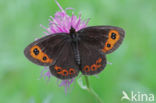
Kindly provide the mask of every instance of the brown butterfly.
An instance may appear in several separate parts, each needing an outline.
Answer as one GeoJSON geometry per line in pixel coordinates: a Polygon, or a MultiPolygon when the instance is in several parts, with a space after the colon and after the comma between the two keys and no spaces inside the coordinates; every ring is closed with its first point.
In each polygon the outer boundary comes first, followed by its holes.
{"type": "Polygon", "coordinates": [[[45,66],[49,66],[52,75],[53,75],[60,79],[70,79],[75,77],[78,75],[79,71],[81,71],[83,75],[93,75],[99,73],[105,68],[106,64],[106,54],[108,54],[112,52],[118,48],[122,42],[124,38],[125,34],[124,30],[122,28],[111,26],[94,26],[90,27],[87,27],[80,30],[76,32],[74,28],[72,27],[71,27],[69,35],[68,33],[60,33],[49,35],[35,41],[25,48],[24,53],[27,58],[34,63],[40,65],[45,66]]]}

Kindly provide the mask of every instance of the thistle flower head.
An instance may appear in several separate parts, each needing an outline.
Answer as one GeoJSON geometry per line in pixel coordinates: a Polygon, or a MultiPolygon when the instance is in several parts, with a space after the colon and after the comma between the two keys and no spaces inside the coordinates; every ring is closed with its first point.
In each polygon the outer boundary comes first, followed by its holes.
{"type": "Polygon", "coordinates": [[[66,87],[65,88],[65,94],[67,94],[67,90],[74,81],[74,78],[70,80],[62,80],[59,86],[61,87],[62,86],[66,87]]]}
{"type": "MultiPolygon", "coordinates": [[[[50,16],[49,22],[49,26],[50,27],[46,28],[42,26],[44,28],[48,31],[44,33],[48,35],[50,34],[59,33],[69,33],[70,28],[72,27],[77,31],[81,29],[86,27],[89,21],[89,19],[85,20],[87,21],[84,20],[83,21],[80,13],[78,17],[72,13],[72,16],[69,16],[66,12],[60,5],[56,0],[56,3],[60,9],[61,11],[55,13],[54,17],[50,16]]],[[[70,9],[72,9],[71,7],[70,9]]],[[[66,10],[68,10],[67,8],[66,10]]]]}
{"type": "MultiPolygon", "coordinates": [[[[54,16],[55,17],[50,16],[49,23],[49,27],[47,28],[41,25],[45,30],[46,28],[46,32],[43,32],[47,35],[51,35],[57,33],[69,33],[72,26],[76,31],[77,31],[81,29],[86,27],[89,21],[89,19],[85,20],[87,21],[84,20],[83,21],[80,13],[78,17],[72,13],[72,16],[69,16],[66,12],[67,9],[64,10],[56,0],[55,1],[56,3],[60,9],[60,11],[55,13],[54,16]]],[[[65,88],[65,92],[67,92],[67,87],[68,89],[73,82],[75,80],[73,79],[69,80],[62,80],[62,81],[59,86],[62,87],[60,86],[64,86],[65,88]]],[[[41,73],[41,77],[44,77],[45,80],[47,76],[48,77],[48,81],[52,75],[51,74],[49,70],[49,68],[48,70],[46,66],[42,71],[41,73]]]]}
{"type": "Polygon", "coordinates": [[[41,75],[40,78],[42,78],[43,77],[45,81],[48,77],[48,82],[50,79],[51,75],[50,71],[48,67],[43,67],[45,68],[41,71],[41,75]]]}

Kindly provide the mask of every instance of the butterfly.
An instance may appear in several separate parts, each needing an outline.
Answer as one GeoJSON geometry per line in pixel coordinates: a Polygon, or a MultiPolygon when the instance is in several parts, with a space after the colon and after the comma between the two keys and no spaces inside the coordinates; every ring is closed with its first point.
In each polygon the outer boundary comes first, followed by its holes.
{"type": "Polygon", "coordinates": [[[44,66],[48,66],[50,70],[51,74],[58,78],[63,80],[67,79],[71,79],[77,76],[78,76],[79,72],[80,72],[84,75],[94,75],[99,73],[104,70],[105,67],[107,63],[106,58],[106,54],[112,53],[114,51],[119,47],[123,40],[125,35],[125,31],[121,28],[112,26],[90,26],[92,27],[87,27],[77,31],[72,27],[71,28],[69,33],[58,33],[46,36],[43,37],[35,41],[26,47],[24,51],[25,56],[32,62],[39,65],[44,66]]]}

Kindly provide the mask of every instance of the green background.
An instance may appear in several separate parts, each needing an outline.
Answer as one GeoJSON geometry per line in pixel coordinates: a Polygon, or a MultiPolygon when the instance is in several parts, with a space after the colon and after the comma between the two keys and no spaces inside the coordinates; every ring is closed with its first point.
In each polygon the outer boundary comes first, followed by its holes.
{"type": "MultiPolygon", "coordinates": [[[[122,91],[126,91],[130,96],[130,92],[132,91],[150,94],[156,94],[156,54],[156,31],[156,0],[59,0],[59,2],[63,8],[72,7],[74,8],[74,11],[77,15],[80,11],[84,19],[91,18],[89,25],[109,25],[118,26],[124,28],[126,32],[126,36],[123,43],[118,50],[111,54],[107,55],[107,60],[113,64],[111,65],[108,64],[104,71],[99,74],[99,78],[94,77],[96,76],[89,77],[90,85],[97,93],[104,102],[105,103],[121,103],[122,91]]],[[[76,81],[75,83],[65,96],[64,87],[58,87],[56,78],[52,77],[48,83],[44,79],[40,79],[40,73],[43,68],[39,66],[32,63],[25,58],[23,52],[24,48],[36,38],[42,36],[44,30],[39,26],[42,24],[47,27],[49,22],[48,23],[49,16],[53,16],[55,12],[60,10],[59,9],[54,1],[55,0],[0,0],[0,69],[0,103],[96,103],[95,98],[86,91],[81,88],[76,81]]],[[[71,15],[71,10],[69,10],[69,11],[71,15]]]]}

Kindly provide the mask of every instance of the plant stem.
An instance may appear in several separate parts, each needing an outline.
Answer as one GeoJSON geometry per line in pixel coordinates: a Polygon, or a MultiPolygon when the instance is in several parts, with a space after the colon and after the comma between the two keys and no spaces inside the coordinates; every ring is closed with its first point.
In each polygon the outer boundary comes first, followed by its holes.
{"type": "Polygon", "coordinates": [[[94,90],[90,87],[88,77],[87,76],[83,76],[85,77],[85,80],[88,92],[96,98],[96,99],[99,103],[103,103],[103,101],[101,99],[94,90]]]}

